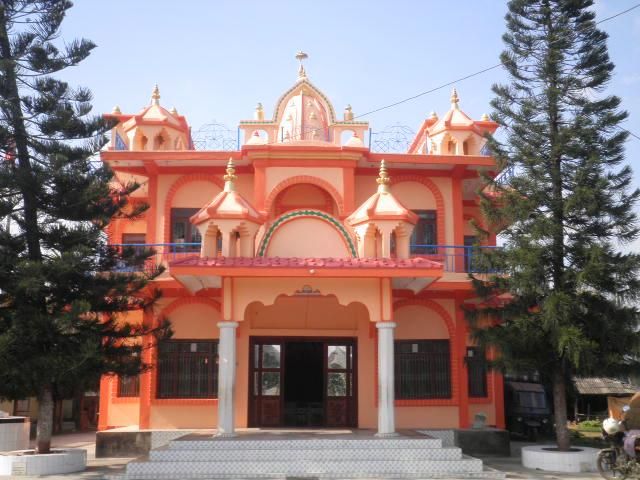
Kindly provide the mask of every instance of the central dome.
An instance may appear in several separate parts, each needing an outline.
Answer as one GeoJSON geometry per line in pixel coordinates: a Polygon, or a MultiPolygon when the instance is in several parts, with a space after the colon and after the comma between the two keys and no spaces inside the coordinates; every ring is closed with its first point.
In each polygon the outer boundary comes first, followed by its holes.
{"type": "Polygon", "coordinates": [[[279,120],[279,132],[281,141],[285,142],[306,141],[329,141],[329,114],[323,101],[315,95],[308,82],[304,82],[299,89],[288,96],[281,113],[279,120]]]}

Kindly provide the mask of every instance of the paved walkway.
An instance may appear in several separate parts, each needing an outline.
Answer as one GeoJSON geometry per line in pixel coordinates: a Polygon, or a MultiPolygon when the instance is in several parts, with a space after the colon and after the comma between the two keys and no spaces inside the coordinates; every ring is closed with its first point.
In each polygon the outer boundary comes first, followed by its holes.
{"type": "MultiPolygon", "coordinates": [[[[95,432],[64,434],[55,436],[52,443],[53,447],[62,447],[83,448],[87,450],[88,467],[84,472],[64,475],[34,477],[30,476],[20,477],[0,476],[0,480],[17,480],[17,478],[27,480],[43,479],[50,480],[103,480],[108,476],[117,475],[123,473],[126,465],[132,458],[95,458],[95,432]]],[[[526,443],[512,442],[512,457],[487,457],[481,458],[487,466],[507,473],[507,479],[530,480],[578,480],[596,478],[601,478],[597,473],[570,474],[526,470],[520,463],[520,450],[526,443]]]]}

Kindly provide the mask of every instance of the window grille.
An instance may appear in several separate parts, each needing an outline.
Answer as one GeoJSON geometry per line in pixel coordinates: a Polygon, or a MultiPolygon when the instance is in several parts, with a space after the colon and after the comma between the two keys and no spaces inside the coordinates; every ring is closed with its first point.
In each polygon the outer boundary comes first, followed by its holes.
{"type": "Polygon", "coordinates": [[[469,397],[478,397],[482,398],[487,397],[487,365],[485,353],[480,347],[467,347],[467,356],[466,358],[468,370],[468,385],[469,397]]]}
{"type": "Polygon", "coordinates": [[[170,340],[159,343],[158,348],[157,398],[216,398],[218,387],[218,341],[186,340],[170,340]]]}
{"type": "Polygon", "coordinates": [[[401,340],[395,342],[395,394],[397,399],[422,399],[451,398],[451,380],[450,347],[449,340],[401,340]]]}
{"type": "Polygon", "coordinates": [[[118,397],[139,397],[139,384],[140,384],[138,374],[133,376],[118,376],[118,397]]]}

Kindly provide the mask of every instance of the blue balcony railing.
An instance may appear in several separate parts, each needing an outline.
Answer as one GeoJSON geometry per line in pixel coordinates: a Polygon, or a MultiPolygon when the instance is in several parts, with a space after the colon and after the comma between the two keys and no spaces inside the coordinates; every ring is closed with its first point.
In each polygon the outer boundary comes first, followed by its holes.
{"type": "Polygon", "coordinates": [[[119,250],[128,249],[133,249],[141,252],[145,250],[153,250],[154,253],[147,259],[143,265],[137,266],[123,266],[115,270],[125,272],[141,271],[152,272],[160,265],[166,266],[169,262],[190,256],[196,255],[200,255],[200,243],[153,243],[149,244],[143,243],[128,243],[126,244],[111,244],[110,246],[119,250]]]}
{"type": "Polygon", "coordinates": [[[445,272],[472,273],[490,273],[490,269],[480,261],[480,255],[485,252],[492,249],[499,248],[495,246],[469,246],[410,244],[410,250],[411,256],[419,256],[427,258],[443,263],[445,272]]]}
{"type": "MultiPolygon", "coordinates": [[[[490,273],[490,269],[483,265],[479,257],[483,251],[498,248],[494,246],[467,246],[410,244],[411,256],[419,256],[431,259],[444,264],[444,272],[473,273],[490,273]]],[[[190,256],[200,254],[201,243],[156,243],[150,244],[136,243],[128,244],[114,244],[110,246],[120,249],[130,248],[142,251],[150,249],[154,251],[153,255],[147,259],[144,265],[134,267],[130,266],[123,266],[117,271],[152,271],[159,265],[166,266],[169,262],[190,256]]]]}

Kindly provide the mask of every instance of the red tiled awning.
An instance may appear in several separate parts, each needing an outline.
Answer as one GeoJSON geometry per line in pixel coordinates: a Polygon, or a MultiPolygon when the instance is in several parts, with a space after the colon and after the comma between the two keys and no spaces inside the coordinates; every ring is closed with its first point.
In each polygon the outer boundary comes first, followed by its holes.
{"type": "Polygon", "coordinates": [[[171,262],[169,266],[172,272],[185,269],[242,270],[251,269],[260,277],[260,270],[307,270],[311,269],[317,271],[326,270],[366,271],[371,273],[384,271],[386,276],[404,276],[408,274],[407,270],[428,270],[440,273],[443,269],[442,263],[421,257],[415,257],[408,259],[369,258],[309,258],[257,257],[253,258],[237,257],[205,257],[193,256],[171,262]],[[392,274],[395,269],[399,275],[392,274]]]}
{"type": "Polygon", "coordinates": [[[192,292],[207,287],[215,288],[220,286],[222,277],[265,277],[352,278],[391,278],[395,288],[404,288],[419,291],[443,276],[443,264],[423,257],[416,257],[408,259],[364,258],[296,258],[262,257],[250,258],[200,257],[195,255],[169,263],[169,273],[192,292]]]}

